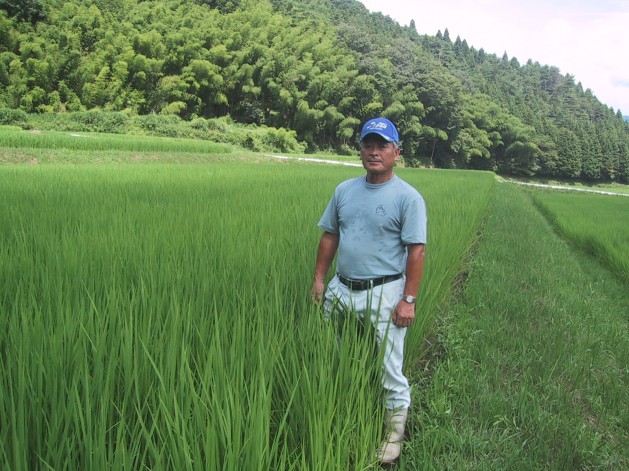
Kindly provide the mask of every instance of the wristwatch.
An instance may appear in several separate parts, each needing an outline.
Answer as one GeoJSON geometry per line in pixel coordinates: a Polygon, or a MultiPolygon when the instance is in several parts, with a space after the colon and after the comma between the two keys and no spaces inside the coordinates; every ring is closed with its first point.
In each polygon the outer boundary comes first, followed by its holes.
{"type": "Polygon", "coordinates": [[[410,304],[414,304],[416,301],[416,297],[409,295],[403,295],[402,298],[402,300],[410,304]]]}

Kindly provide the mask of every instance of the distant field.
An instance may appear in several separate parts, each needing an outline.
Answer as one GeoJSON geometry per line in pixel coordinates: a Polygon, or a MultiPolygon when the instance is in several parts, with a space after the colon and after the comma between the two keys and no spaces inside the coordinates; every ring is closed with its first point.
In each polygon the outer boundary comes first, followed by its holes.
{"type": "Polygon", "coordinates": [[[537,191],[533,193],[536,202],[554,223],[562,234],[581,250],[597,258],[629,285],[629,198],[604,195],[554,192],[548,191],[537,191]]]}
{"type": "Polygon", "coordinates": [[[52,131],[33,131],[13,130],[5,125],[0,131],[1,142],[0,147],[7,148],[47,148],[98,151],[120,150],[125,151],[160,152],[216,153],[227,153],[232,150],[231,146],[204,141],[191,139],[160,138],[145,136],[134,136],[110,134],[88,133],[83,132],[79,133],[52,131]]]}
{"type": "Polygon", "coordinates": [[[629,185],[613,182],[592,184],[588,184],[580,182],[570,182],[547,179],[537,179],[533,178],[529,179],[524,179],[504,178],[504,180],[509,181],[523,182],[529,184],[539,184],[564,187],[567,189],[578,189],[618,193],[629,194],[629,185]]]}

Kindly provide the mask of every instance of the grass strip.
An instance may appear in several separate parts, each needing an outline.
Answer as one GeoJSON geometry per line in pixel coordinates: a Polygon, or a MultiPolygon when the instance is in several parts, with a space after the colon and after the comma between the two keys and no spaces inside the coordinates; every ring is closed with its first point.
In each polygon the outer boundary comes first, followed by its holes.
{"type": "Polygon", "coordinates": [[[426,387],[415,391],[415,408],[409,425],[411,438],[398,469],[448,469],[517,470],[629,469],[629,411],[627,404],[629,385],[629,297],[625,286],[599,263],[567,245],[538,211],[524,190],[500,184],[496,190],[481,242],[470,264],[468,281],[458,297],[444,314],[442,335],[443,357],[426,387]]]}
{"type": "Polygon", "coordinates": [[[626,224],[629,219],[629,200],[625,198],[613,197],[606,195],[569,194],[546,191],[533,191],[534,200],[540,209],[564,237],[572,242],[576,247],[598,259],[619,277],[621,281],[629,285],[629,229],[626,224]]]}

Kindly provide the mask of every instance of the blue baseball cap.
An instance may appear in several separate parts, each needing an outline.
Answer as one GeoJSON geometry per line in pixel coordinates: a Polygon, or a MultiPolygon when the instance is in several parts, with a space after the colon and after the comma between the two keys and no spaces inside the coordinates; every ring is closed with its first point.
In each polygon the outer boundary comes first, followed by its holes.
{"type": "Polygon", "coordinates": [[[388,119],[379,117],[370,120],[365,123],[361,131],[360,140],[361,141],[369,134],[377,134],[389,142],[394,142],[399,145],[399,137],[398,132],[394,124],[388,119]]]}

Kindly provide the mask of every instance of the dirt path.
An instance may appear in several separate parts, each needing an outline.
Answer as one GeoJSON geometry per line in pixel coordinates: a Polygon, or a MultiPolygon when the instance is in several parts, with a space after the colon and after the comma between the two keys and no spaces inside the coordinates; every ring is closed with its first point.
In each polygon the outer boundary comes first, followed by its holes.
{"type": "Polygon", "coordinates": [[[536,183],[519,182],[515,181],[505,180],[499,180],[499,182],[504,183],[512,183],[521,185],[537,187],[553,189],[564,190],[577,191],[593,193],[600,194],[620,196],[629,197],[629,194],[624,193],[620,193],[608,191],[598,190],[593,190],[585,188],[571,187],[556,185],[551,185],[536,183]]]}
{"type": "Polygon", "coordinates": [[[331,160],[311,158],[291,157],[279,155],[265,154],[270,157],[287,160],[294,160],[312,162],[332,164],[348,166],[357,167],[362,167],[362,164],[349,162],[331,160]]]}

